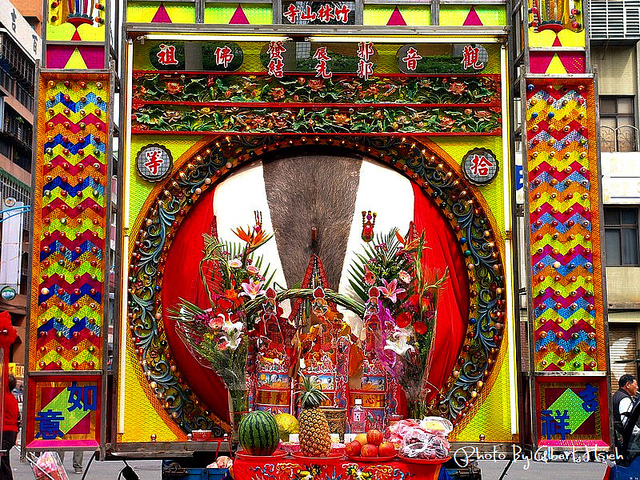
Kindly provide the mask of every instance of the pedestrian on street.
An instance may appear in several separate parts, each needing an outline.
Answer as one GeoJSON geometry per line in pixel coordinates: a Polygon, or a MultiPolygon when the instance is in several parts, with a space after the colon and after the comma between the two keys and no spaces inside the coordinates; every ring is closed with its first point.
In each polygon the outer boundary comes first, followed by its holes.
{"type": "Polygon", "coordinates": [[[13,480],[12,469],[10,463],[10,454],[11,450],[16,443],[19,426],[20,416],[18,402],[12,392],[16,387],[17,382],[13,374],[9,374],[8,379],[7,386],[4,393],[4,421],[2,435],[2,450],[7,453],[0,458],[0,480],[13,480]]]}
{"type": "MultiPolygon", "coordinates": [[[[77,474],[83,474],[83,450],[77,450],[73,452],[73,459],[72,459],[74,471],[77,474]]],[[[64,462],[65,451],[60,452],[61,461],[64,462]]]]}
{"type": "MultiPolygon", "coordinates": [[[[637,380],[632,374],[625,374],[620,377],[619,382],[619,388],[613,396],[612,401],[616,447],[622,454],[626,456],[626,452],[622,452],[623,446],[623,438],[624,430],[627,424],[633,408],[638,390],[638,385],[637,380]]],[[[632,433],[639,434],[640,430],[635,426],[632,433]]]]}

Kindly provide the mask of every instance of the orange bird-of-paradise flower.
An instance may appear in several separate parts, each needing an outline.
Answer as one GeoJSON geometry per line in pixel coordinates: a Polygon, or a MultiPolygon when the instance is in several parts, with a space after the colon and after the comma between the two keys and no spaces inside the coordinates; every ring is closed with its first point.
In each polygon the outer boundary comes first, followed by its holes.
{"type": "Polygon", "coordinates": [[[240,239],[247,243],[247,246],[245,250],[245,257],[250,253],[268,241],[274,234],[267,234],[262,228],[262,213],[259,211],[254,211],[255,218],[255,222],[254,228],[248,227],[246,231],[243,228],[239,227],[234,231],[232,230],[240,239]]]}
{"type": "Polygon", "coordinates": [[[252,252],[271,238],[273,234],[268,234],[262,229],[248,227],[246,230],[240,227],[233,231],[238,238],[247,243],[247,249],[252,252]]]}
{"type": "Polygon", "coordinates": [[[395,234],[397,239],[403,246],[400,252],[409,252],[414,251],[418,248],[420,241],[420,237],[418,236],[412,235],[412,232],[409,232],[405,238],[395,229],[395,234]]]}

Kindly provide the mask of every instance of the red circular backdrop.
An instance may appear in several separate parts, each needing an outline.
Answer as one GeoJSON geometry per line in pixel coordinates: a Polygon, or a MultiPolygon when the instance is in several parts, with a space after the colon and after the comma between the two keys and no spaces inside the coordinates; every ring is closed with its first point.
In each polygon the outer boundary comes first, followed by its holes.
{"type": "MultiPolygon", "coordinates": [[[[162,295],[163,320],[172,355],[184,380],[201,400],[220,418],[228,420],[227,397],[224,384],[221,379],[196,361],[176,334],[174,321],[169,319],[167,313],[178,305],[181,298],[204,308],[209,308],[208,300],[199,276],[199,264],[204,246],[202,233],[210,233],[213,217],[213,198],[216,188],[212,188],[199,198],[182,222],[171,245],[165,265],[162,295]]],[[[428,380],[439,390],[450,375],[458,358],[463,342],[468,322],[469,293],[467,271],[463,256],[454,232],[440,210],[424,193],[421,188],[413,184],[415,202],[414,209],[414,220],[419,231],[424,231],[429,252],[423,263],[427,269],[443,271],[449,267],[449,278],[439,300],[434,359],[428,380]]]]}

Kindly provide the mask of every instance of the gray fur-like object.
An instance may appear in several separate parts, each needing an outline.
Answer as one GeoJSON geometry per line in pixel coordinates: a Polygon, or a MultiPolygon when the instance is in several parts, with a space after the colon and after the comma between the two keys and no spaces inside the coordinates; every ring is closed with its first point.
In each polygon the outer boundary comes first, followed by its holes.
{"type": "Polygon", "coordinates": [[[290,287],[303,281],[311,254],[316,253],[320,258],[324,267],[329,287],[337,291],[341,275],[353,218],[362,159],[346,155],[323,155],[302,153],[295,156],[264,161],[263,168],[267,197],[283,270],[287,283],[290,287]],[[317,227],[316,242],[312,242],[312,230],[317,227]]]}

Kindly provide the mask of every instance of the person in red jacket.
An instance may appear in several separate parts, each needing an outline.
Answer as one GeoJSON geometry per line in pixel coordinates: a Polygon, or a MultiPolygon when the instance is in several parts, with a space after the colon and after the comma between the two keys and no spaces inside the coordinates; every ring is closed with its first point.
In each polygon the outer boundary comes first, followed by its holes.
{"type": "Polygon", "coordinates": [[[4,421],[2,435],[2,450],[6,452],[0,459],[0,479],[5,480],[13,480],[12,470],[10,463],[10,452],[12,448],[16,443],[20,416],[18,402],[12,392],[15,389],[17,381],[11,373],[8,377],[7,388],[4,393],[4,421]]]}

